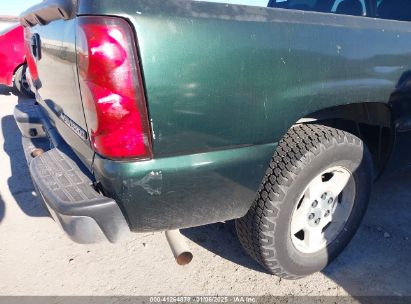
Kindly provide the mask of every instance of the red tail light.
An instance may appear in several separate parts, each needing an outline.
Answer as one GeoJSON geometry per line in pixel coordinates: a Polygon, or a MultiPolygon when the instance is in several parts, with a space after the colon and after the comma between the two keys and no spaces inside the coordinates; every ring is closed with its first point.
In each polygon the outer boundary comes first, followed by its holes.
{"type": "Polygon", "coordinates": [[[135,47],[136,43],[133,32],[128,22],[120,18],[91,16],[78,18],[77,37],[77,51],[80,87],[83,100],[86,119],[92,144],[96,152],[108,158],[116,159],[125,158],[151,158],[151,152],[150,131],[141,73],[138,62],[137,52],[135,47]]]}

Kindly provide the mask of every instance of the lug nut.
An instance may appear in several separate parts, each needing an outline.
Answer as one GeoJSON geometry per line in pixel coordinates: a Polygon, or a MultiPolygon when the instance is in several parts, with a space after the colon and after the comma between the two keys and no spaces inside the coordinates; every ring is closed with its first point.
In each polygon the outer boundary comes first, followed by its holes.
{"type": "Polygon", "coordinates": [[[310,213],[308,217],[309,220],[312,220],[315,216],[315,214],[314,213],[310,213]]]}
{"type": "Polygon", "coordinates": [[[324,217],[326,217],[330,214],[330,210],[327,210],[324,215],[324,217]]]}
{"type": "Polygon", "coordinates": [[[318,203],[317,199],[316,201],[315,199],[312,203],[312,207],[314,208],[317,207],[318,203]]]}
{"type": "Polygon", "coordinates": [[[319,218],[318,217],[315,221],[315,224],[319,224],[321,219],[319,218]]]}
{"type": "Polygon", "coordinates": [[[326,192],[321,195],[321,199],[325,200],[327,196],[327,193],[326,192]]]}
{"type": "Polygon", "coordinates": [[[328,204],[332,204],[333,202],[333,198],[329,198],[328,200],[328,204]]]}

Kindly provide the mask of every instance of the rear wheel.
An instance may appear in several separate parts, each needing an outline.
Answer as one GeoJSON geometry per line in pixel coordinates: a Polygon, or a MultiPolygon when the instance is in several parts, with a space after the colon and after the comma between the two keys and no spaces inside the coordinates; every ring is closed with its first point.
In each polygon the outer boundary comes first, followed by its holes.
{"type": "Polygon", "coordinates": [[[27,65],[23,63],[16,71],[14,77],[14,86],[18,93],[25,96],[30,98],[34,98],[34,93],[31,91],[30,86],[27,80],[26,75],[27,65]]]}
{"type": "Polygon", "coordinates": [[[236,229],[241,243],[250,256],[256,260],[272,273],[287,279],[295,279],[321,270],[339,254],[352,238],[359,225],[367,207],[372,181],[372,163],[369,151],[359,138],[349,133],[337,129],[315,124],[293,126],[280,142],[268,169],[257,198],[246,215],[236,221],[236,229]]]}

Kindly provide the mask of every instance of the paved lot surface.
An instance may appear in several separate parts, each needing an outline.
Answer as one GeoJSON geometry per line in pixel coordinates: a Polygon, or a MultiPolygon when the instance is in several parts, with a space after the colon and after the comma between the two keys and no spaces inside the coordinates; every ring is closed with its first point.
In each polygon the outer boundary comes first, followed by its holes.
{"type": "Polygon", "coordinates": [[[182,231],[189,238],[195,259],[189,266],[181,267],[175,264],[163,233],[134,234],[119,244],[104,243],[89,245],[80,245],[71,242],[52,220],[48,218],[36,199],[23,155],[19,132],[12,116],[13,108],[19,99],[7,89],[0,86],[0,295],[243,295],[411,295],[411,169],[384,178],[376,184],[368,213],[358,233],[342,255],[324,271],[297,281],[286,281],[265,273],[260,267],[245,255],[236,239],[230,223],[213,225],[182,231]]]}

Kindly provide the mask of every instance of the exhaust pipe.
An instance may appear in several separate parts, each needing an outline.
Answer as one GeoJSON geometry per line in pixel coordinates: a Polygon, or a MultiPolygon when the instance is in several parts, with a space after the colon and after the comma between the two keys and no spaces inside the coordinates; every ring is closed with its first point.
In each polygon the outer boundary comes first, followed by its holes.
{"type": "Polygon", "coordinates": [[[193,255],[190,251],[186,242],[185,237],[181,234],[179,230],[170,230],[165,232],[166,237],[172,252],[178,265],[185,265],[190,263],[193,258],[193,255]]]}

